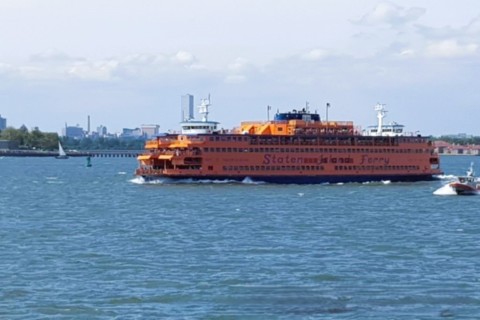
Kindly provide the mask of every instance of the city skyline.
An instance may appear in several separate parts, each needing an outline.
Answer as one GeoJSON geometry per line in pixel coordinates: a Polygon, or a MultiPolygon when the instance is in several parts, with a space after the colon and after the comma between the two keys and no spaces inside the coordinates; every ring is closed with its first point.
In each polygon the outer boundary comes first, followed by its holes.
{"type": "Polygon", "coordinates": [[[364,128],[376,122],[373,106],[381,102],[389,112],[385,121],[405,124],[406,131],[437,135],[459,132],[480,136],[480,115],[477,71],[480,67],[480,10],[475,0],[445,1],[380,1],[366,0],[358,2],[343,0],[256,1],[248,0],[236,3],[208,0],[200,3],[189,0],[172,2],[87,0],[80,2],[25,0],[21,1],[5,0],[0,3],[0,38],[2,45],[0,56],[0,110],[10,126],[38,127],[43,131],[60,132],[64,123],[83,123],[87,115],[92,115],[93,128],[103,123],[113,133],[147,123],[158,123],[163,131],[178,130],[182,95],[189,93],[195,96],[196,103],[211,94],[212,104],[210,117],[226,129],[238,126],[241,121],[267,120],[267,106],[284,111],[304,106],[306,102],[324,118],[329,102],[329,120],[352,121],[364,128]]]}

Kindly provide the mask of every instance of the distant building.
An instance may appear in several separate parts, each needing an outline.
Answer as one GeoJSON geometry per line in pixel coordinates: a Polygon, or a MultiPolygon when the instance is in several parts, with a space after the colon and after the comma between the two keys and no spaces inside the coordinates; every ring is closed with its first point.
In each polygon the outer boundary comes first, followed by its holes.
{"type": "Polygon", "coordinates": [[[194,96],[189,94],[187,94],[182,96],[181,101],[181,121],[187,121],[193,119],[194,119],[194,96]]]}
{"type": "Polygon", "coordinates": [[[97,127],[97,132],[99,137],[104,137],[108,135],[107,127],[106,127],[102,125],[99,125],[101,126],[97,127]]]}
{"type": "Polygon", "coordinates": [[[65,128],[63,128],[62,133],[63,136],[68,138],[81,139],[85,137],[85,133],[82,127],[79,127],[78,125],[76,126],[65,126],[65,128]]]}
{"type": "Polygon", "coordinates": [[[152,125],[154,124],[146,125],[145,124],[141,126],[141,131],[145,138],[150,138],[154,137],[158,135],[160,126],[158,125],[152,125]]]}
{"type": "Polygon", "coordinates": [[[131,129],[127,128],[123,128],[122,132],[119,137],[119,138],[124,139],[138,139],[143,138],[143,134],[141,129],[139,128],[131,129]]]}
{"type": "Polygon", "coordinates": [[[6,129],[7,125],[7,120],[6,118],[2,118],[0,114],[0,131],[6,129]]]}

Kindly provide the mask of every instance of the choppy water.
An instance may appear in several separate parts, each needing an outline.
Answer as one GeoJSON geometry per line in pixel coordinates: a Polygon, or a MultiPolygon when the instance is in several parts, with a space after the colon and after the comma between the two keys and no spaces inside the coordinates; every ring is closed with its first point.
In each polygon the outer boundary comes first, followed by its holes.
{"type": "MultiPolygon", "coordinates": [[[[0,319],[157,319],[161,318],[234,319],[479,319],[480,313],[480,197],[436,196],[431,194],[446,182],[346,184],[340,185],[282,185],[247,183],[221,183],[137,184],[132,175],[136,164],[134,159],[93,158],[93,168],[85,168],[85,159],[2,158],[0,165],[0,319]]],[[[447,157],[442,164],[447,176],[463,174],[474,157],[447,157]]]]}

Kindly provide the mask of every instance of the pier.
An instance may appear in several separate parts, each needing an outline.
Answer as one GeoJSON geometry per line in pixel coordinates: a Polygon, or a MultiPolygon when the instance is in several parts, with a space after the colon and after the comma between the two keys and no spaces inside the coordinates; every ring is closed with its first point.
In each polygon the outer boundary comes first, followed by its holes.
{"type": "MultiPolygon", "coordinates": [[[[127,157],[131,158],[135,158],[139,155],[145,151],[143,150],[84,150],[80,151],[67,151],[66,154],[70,157],[104,157],[123,158],[127,157]]],[[[54,157],[58,155],[58,152],[54,151],[25,150],[18,150],[0,149],[0,156],[11,157],[54,157]]]]}

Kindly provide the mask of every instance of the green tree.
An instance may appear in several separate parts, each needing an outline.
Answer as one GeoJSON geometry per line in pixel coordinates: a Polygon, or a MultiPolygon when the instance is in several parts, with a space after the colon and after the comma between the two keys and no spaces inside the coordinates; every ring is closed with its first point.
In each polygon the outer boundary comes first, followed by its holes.
{"type": "Polygon", "coordinates": [[[16,129],[12,127],[8,127],[0,133],[0,137],[5,140],[9,140],[15,142],[20,146],[24,146],[25,145],[26,135],[27,133],[28,135],[28,129],[26,133],[24,132],[26,131],[16,129]]]}

